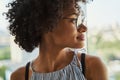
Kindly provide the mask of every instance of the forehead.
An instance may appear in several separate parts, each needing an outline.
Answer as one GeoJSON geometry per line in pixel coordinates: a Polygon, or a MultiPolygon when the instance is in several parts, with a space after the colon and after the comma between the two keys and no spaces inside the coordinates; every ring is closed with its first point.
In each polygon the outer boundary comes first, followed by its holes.
{"type": "Polygon", "coordinates": [[[73,7],[74,8],[70,8],[66,10],[64,10],[63,15],[65,17],[73,15],[79,16],[80,13],[78,9],[73,7]]]}

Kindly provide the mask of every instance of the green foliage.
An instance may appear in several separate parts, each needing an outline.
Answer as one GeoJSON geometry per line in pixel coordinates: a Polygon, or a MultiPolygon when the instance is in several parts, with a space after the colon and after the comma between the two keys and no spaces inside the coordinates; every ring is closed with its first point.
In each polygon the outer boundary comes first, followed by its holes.
{"type": "MultiPolygon", "coordinates": [[[[116,38],[112,39],[113,38],[108,38],[108,40],[106,40],[106,37],[104,40],[105,35],[104,37],[104,33],[107,35],[108,34],[110,35],[109,33],[107,33],[101,31],[97,33],[94,35],[90,35],[89,33],[90,36],[88,38],[88,46],[89,52],[96,52],[97,56],[98,55],[105,61],[106,65],[110,66],[109,65],[109,62],[116,60],[119,60],[120,62],[120,56],[118,56],[120,51],[120,40],[116,38]]],[[[113,77],[114,75],[114,80],[120,80],[120,72],[116,72],[118,73],[112,73],[114,74],[113,77]]],[[[114,31],[111,35],[111,36],[114,36],[114,31]]],[[[112,68],[112,65],[111,66],[112,68]]]]}
{"type": "Polygon", "coordinates": [[[118,41],[112,41],[114,42],[108,41],[103,41],[99,42],[97,49],[98,48],[107,49],[113,49],[120,50],[120,45],[117,44],[120,44],[120,42],[118,41]]]}
{"type": "Polygon", "coordinates": [[[4,80],[5,77],[5,74],[6,66],[2,66],[1,68],[0,66],[0,78],[1,76],[4,80]]]}
{"type": "Polygon", "coordinates": [[[107,53],[109,54],[105,54],[105,56],[108,62],[114,60],[118,59],[117,58],[114,53],[107,53]]]}
{"type": "Polygon", "coordinates": [[[115,73],[115,80],[120,80],[120,72],[116,72],[118,73],[115,73]]]}
{"type": "Polygon", "coordinates": [[[4,48],[0,48],[0,60],[9,59],[10,59],[10,47],[2,47],[4,48]]]}

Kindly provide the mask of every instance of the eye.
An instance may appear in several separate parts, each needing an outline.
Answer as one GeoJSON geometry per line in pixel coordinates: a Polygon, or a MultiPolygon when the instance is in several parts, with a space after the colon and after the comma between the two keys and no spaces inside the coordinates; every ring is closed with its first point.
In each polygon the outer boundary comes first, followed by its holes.
{"type": "Polygon", "coordinates": [[[68,19],[69,22],[76,25],[77,27],[77,22],[78,18],[62,18],[64,19],[68,19]]]}
{"type": "Polygon", "coordinates": [[[77,24],[77,18],[70,18],[70,22],[74,23],[72,24],[77,24]]]}

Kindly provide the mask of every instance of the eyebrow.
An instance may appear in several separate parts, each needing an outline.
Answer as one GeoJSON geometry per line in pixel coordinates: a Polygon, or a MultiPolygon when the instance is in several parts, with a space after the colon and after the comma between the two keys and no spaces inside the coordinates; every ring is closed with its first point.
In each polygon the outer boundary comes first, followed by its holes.
{"type": "Polygon", "coordinates": [[[67,17],[73,15],[79,16],[80,14],[81,13],[76,13],[74,12],[66,15],[67,17]]]}
{"type": "Polygon", "coordinates": [[[79,13],[73,13],[70,15],[74,15],[79,16],[81,14],[79,13]]]}

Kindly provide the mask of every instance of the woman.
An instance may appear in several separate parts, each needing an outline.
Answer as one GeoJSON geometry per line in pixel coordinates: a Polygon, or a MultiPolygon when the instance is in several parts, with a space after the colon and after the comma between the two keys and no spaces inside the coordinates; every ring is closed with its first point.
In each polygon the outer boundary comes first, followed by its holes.
{"type": "Polygon", "coordinates": [[[81,0],[46,0],[48,1],[42,0],[16,0],[11,3],[8,5],[12,8],[8,10],[7,17],[9,20],[10,24],[9,29],[11,33],[11,34],[15,36],[15,42],[23,49],[29,52],[32,52],[34,48],[39,47],[39,53],[38,57],[34,60],[30,62],[25,66],[18,69],[14,72],[13,72],[11,76],[11,80],[87,80],[107,80],[106,68],[99,58],[94,56],[88,55],[83,55],[83,56],[79,53],[70,49],[71,48],[75,49],[84,47],[84,34],[87,30],[86,26],[85,26],[81,23],[78,27],[77,25],[77,21],[78,17],[81,13],[78,3],[81,0]]]}

